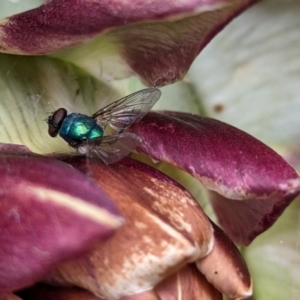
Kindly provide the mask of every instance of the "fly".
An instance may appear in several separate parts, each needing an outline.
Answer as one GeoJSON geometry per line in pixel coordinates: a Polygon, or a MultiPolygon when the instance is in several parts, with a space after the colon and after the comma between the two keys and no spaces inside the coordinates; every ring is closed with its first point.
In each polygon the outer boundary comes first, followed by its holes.
{"type": "Polygon", "coordinates": [[[129,126],[140,121],[151,109],[161,96],[161,91],[157,88],[149,88],[134,93],[118,100],[106,106],[90,116],[78,113],[74,113],[68,114],[66,108],[60,108],[47,118],[48,128],[48,132],[51,137],[56,137],[58,133],[68,144],[82,154],[95,155],[99,157],[104,163],[109,164],[116,162],[129,154],[141,142],[141,138],[136,134],[128,132],[124,132],[129,126]],[[108,128],[113,133],[108,135],[104,134],[108,128]]]}

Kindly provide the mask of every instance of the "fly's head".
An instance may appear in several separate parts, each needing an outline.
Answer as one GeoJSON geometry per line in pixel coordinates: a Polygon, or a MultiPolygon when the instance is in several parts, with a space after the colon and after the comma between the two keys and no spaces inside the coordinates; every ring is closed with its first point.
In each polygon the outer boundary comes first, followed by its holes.
{"type": "Polygon", "coordinates": [[[46,121],[48,125],[48,134],[52,137],[56,137],[66,116],[67,116],[67,110],[63,108],[59,108],[59,109],[54,112],[54,113],[50,115],[46,121]]]}

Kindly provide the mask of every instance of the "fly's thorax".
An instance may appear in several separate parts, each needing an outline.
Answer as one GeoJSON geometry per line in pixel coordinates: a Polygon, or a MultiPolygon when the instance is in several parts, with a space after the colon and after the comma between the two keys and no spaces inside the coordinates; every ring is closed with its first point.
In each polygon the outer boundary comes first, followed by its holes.
{"type": "Polygon", "coordinates": [[[64,139],[70,144],[86,140],[91,139],[102,137],[104,132],[102,128],[98,125],[94,119],[88,116],[82,114],[76,113],[72,113],[65,118],[60,128],[59,135],[64,139]]]}

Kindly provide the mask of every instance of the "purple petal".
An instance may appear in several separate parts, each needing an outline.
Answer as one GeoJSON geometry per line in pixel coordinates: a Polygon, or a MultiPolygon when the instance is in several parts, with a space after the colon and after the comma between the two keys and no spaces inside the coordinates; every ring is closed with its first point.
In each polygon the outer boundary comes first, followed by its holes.
{"type": "Polygon", "coordinates": [[[89,180],[85,175],[66,164],[56,160],[38,156],[14,155],[2,154],[0,158],[0,172],[1,176],[0,187],[1,192],[0,211],[0,294],[32,284],[61,261],[76,257],[87,251],[93,244],[106,238],[122,223],[118,212],[106,194],[94,183],[89,180]]]}
{"type": "Polygon", "coordinates": [[[299,192],[300,188],[300,179],[294,169],[288,164],[274,151],[253,137],[240,130],[222,122],[205,117],[181,113],[169,112],[150,112],[141,122],[132,126],[130,130],[143,138],[143,143],[136,150],[145,153],[155,159],[167,162],[188,172],[198,179],[208,188],[224,196],[214,200],[213,204],[221,224],[230,238],[237,242],[248,244],[260,233],[272,225],[278,217],[299,192]],[[246,209],[235,209],[235,217],[233,222],[232,214],[233,210],[231,206],[237,205],[246,209]],[[223,201],[224,197],[236,200],[223,201]],[[248,210],[247,217],[245,211],[248,210]]]}
{"type": "MultiPolygon", "coordinates": [[[[15,15],[3,20],[0,25],[0,51],[15,54],[44,54],[86,42],[97,35],[106,32],[106,43],[110,43],[114,54],[108,59],[113,59],[112,65],[126,64],[124,75],[137,74],[146,84],[158,86],[176,81],[184,76],[194,59],[208,42],[234,17],[259,0],[190,0],[178,1],[156,0],[148,2],[131,1],[130,5],[125,1],[60,0],[62,1],[48,1],[40,7],[15,15]],[[140,23],[149,21],[146,25],[140,23]]],[[[100,61],[101,50],[92,55],[93,61],[100,61]]],[[[114,69],[109,76],[117,78],[119,74],[114,74],[114,69]]]]}
{"type": "MultiPolygon", "coordinates": [[[[104,1],[62,0],[60,1],[48,1],[43,5],[34,9],[12,16],[4,21],[3,20],[1,25],[2,33],[2,51],[15,49],[15,51],[30,54],[39,54],[52,51],[83,42],[83,41],[108,29],[129,24],[147,20],[158,20],[185,13],[195,13],[196,10],[201,11],[206,11],[219,9],[219,13],[213,13],[210,23],[215,23],[219,26],[230,18],[233,14],[254,2],[250,0],[238,1],[225,0],[193,1],[174,2],[154,0],[148,3],[137,1],[132,1],[129,6],[126,1],[104,1]]],[[[214,31],[217,26],[214,24],[214,31]]]]}

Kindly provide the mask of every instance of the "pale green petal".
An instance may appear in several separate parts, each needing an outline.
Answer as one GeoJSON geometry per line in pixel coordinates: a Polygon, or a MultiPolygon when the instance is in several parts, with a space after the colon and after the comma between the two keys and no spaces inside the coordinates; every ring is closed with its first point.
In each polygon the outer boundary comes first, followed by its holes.
{"type": "Polygon", "coordinates": [[[168,110],[200,114],[202,113],[202,109],[200,101],[198,101],[197,96],[191,84],[184,80],[175,84],[162,88],[163,93],[162,97],[159,102],[155,105],[154,109],[161,110],[168,110]]]}
{"type": "Polygon", "coordinates": [[[300,95],[299,91],[300,73],[300,57],[299,53],[300,45],[300,1],[288,1],[270,0],[264,1],[245,12],[231,23],[205,48],[203,52],[194,63],[189,73],[189,79],[192,81],[207,115],[232,124],[250,133],[283,153],[286,146],[300,141],[300,95]]]}
{"type": "Polygon", "coordinates": [[[1,0],[0,5],[0,19],[8,17],[37,7],[44,3],[46,1],[40,0],[1,0]]]}
{"type": "Polygon", "coordinates": [[[121,46],[117,39],[109,35],[101,35],[82,45],[68,49],[58,51],[52,54],[52,56],[72,63],[92,74],[96,78],[109,82],[115,79],[122,79],[132,75],[125,61],[120,56],[120,48],[121,46]]]}
{"type": "Polygon", "coordinates": [[[70,112],[80,112],[90,115],[106,104],[118,98],[112,88],[107,86],[101,82],[94,79],[73,66],[60,61],[44,57],[26,57],[0,54],[0,95],[1,99],[0,104],[0,142],[22,144],[30,148],[33,152],[46,153],[54,151],[69,151],[71,150],[61,138],[51,138],[48,134],[46,120],[50,113],[61,107],[65,107],[70,112]]]}
{"type": "Polygon", "coordinates": [[[244,251],[244,257],[250,270],[254,283],[254,288],[256,299],[265,300],[300,299],[300,237],[299,233],[300,225],[299,218],[300,202],[299,199],[292,204],[278,220],[271,229],[261,235],[248,247],[244,251]]]}
{"type": "MultiPolygon", "coordinates": [[[[202,114],[203,110],[198,99],[195,91],[190,83],[184,80],[168,86],[161,87],[162,95],[160,99],[153,108],[155,110],[168,110],[202,114]]],[[[125,94],[129,94],[139,90],[145,88],[145,87],[140,81],[137,77],[129,77],[131,78],[116,81],[112,81],[111,84],[115,89],[125,94]]]]}

